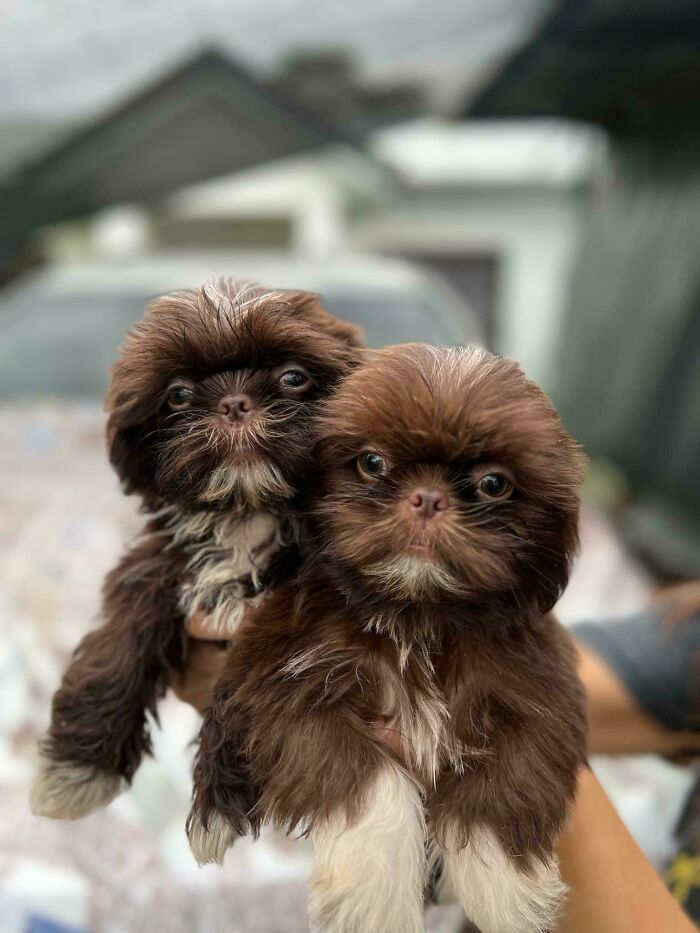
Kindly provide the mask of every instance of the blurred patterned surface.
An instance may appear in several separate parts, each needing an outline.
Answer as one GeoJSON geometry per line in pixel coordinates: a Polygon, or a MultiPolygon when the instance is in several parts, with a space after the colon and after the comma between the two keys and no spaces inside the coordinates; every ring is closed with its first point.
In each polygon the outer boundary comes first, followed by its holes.
{"type": "MultiPolygon", "coordinates": [[[[198,727],[198,714],[169,695],[162,705],[162,728],[155,731],[155,759],[143,763],[131,790],[106,811],[74,824],[33,818],[26,801],[37,741],[48,723],[50,699],[69,655],[81,635],[97,620],[100,581],[140,522],[133,502],[120,494],[103,449],[103,417],[96,404],[49,404],[0,409],[0,634],[0,912],[2,933],[44,929],[38,918],[50,919],[58,930],[88,930],[103,933],[150,930],[166,933],[205,933],[227,930],[243,933],[297,933],[305,930],[305,884],[311,865],[308,844],[268,833],[255,845],[245,839],[228,854],[225,867],[196,867],[183,834],[190,793],[191,741],[198,727]]],[[[449,911],[436,912],[430,930],[447,933],[454,928],[449,911]]]]}
{"type": "MultiPolygon", "coordinates": [[[[121,496],[103,450],[103,416],[95,404],[48,403],[0,408],[0,771],[0,912],[2,933],[47,929],[86,930],[108,933],[155,930],[159,933],[206,933],[225,930],[237,933],[296,933],[305,930],[305,882],[311,864],[307,844],[268,833],[255,846],[245,839],[228,854],[225,867],[198,869],[189,853],[183,829],[190,793],[191,740],[198,726],[197,713],[169,696],[162,705],[162,729],[155,732],[155,758],[142,766],[131,790],[104,812],[74,824],[35,819],[28,810],[27,795],[37,740],[47,725],[50,699],[67,658],[81,635],[96,621],[101,579],[139,523],[134,503],[121,496]]],[[[601,617],[639,606],[648,590],[647,581],[619,547],[606,524],[595,514],[585,513],[583,554],[560,612],[564,618],[601,617]]],[[[667,831],[676,808],[674,793],[661,798],[655,778],[629,769],[619,784],[631,787],[635,814],[648,822],[648,812],[663,812],[654,829],[654,840],[667,831]]],[[[454,911],[432,911],[430,933],[449,933],[459,927],[454,911]]]]}

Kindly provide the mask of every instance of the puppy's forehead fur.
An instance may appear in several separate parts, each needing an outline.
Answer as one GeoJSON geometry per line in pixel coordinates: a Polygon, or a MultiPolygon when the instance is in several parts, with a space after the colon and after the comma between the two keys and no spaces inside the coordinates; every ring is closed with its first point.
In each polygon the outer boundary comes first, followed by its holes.
{"type": "Polygon", "coordinates": [[[361,446],[375,447],[384,454],[410,460],[433,458],[447,461],[494,456],[518,459],[538,451],[542,457],[555,456],[563,444],[571,454],[577,447],[562,427],[559,416],[546,395],[523,374],[516,362],[474,347],[447,349],[415,344],[396,346],[368,355],[364,364],[349,376],[326,404],[319,431],[328,448],[340,452],[361,446]]]}
{"type": "Polygon", "coordinates": [[[114,377],[135,371],[143,375],[162,376],[180,373],[199,376],[225,368],[243,368],[274,364],[275,360],[299,357],[299,361],[322,364],[328,360],[349,357],[349,346],[359,346],[359,333],[354,326],[338,321],[325,311],[316,294],[271,290],[257,284],[233,279],[211,280],[199,289],[172,293],[152,302],[142,320],[129,334],[121,358],[114,371],[114,377]]]}

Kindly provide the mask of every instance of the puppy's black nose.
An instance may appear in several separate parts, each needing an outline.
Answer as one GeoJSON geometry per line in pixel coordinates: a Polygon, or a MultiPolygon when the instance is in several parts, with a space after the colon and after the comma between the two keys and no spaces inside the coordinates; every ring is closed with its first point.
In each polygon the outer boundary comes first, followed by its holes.
{"type": "Polygon", "coordinates": [[[252,413],[253,407],[251,399],[245,395],[230,395],[222,398],[218,405],[218,412],[233,422],[242,422],[248,419],[252,413]]]}
{"type": "Polygon", "coordinates": [[[443,512],[449,508],[449,499],[446,493],[441,490],[433,488],[417,487],[408,497],[408,503],[413,514],[417,517],[423,519],[431,519],[441,512],[443,512]]]}

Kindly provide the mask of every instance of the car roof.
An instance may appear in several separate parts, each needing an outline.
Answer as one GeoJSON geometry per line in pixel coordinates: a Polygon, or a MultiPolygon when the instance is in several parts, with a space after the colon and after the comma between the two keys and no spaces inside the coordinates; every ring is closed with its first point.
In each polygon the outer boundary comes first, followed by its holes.
{"type": "Polygon", "coordinates": [[[440,344],[481,343],[481,328],[474,312],[439,279],[403,261],[354,256],[327,262],[298,261],[285,255],[203,253],[171,253],[118,262],[85,262],[54,264],[31,274],[0,295],[0,397],[97,394],[105,390],[109,367],[126,330],[139,318],[144,306],[153,296],[181,288],[195,287],[207,279],[225,274],[255,280],[276,288],[303,289],[320,293],[330,312],[361,325],[371,346],[415,340],[440,344]]]}

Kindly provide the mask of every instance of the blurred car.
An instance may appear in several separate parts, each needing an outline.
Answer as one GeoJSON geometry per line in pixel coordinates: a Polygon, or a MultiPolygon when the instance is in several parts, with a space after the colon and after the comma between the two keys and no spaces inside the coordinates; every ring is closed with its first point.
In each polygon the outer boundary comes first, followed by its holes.
{"type": "Polygon", "coordinates": [[[199,254],[151,256],[129,263],[83,263],[50,266],[23,279],[0,296],[0,398],[101,395],[106,387],[110,366],[127,328],[139,319],[147,302],[157,295],[177,289],[196,286],[215,275],[229,275],[256,280],[274,287],[310,290],[321,294],[330,312],[360,325],[371,347],[406,341],[422,341],[442,345],[479,343],[483,334],[475,314],[445,283],[402,261],[361,257],[320,264],[285,258],[199,254]]]}

